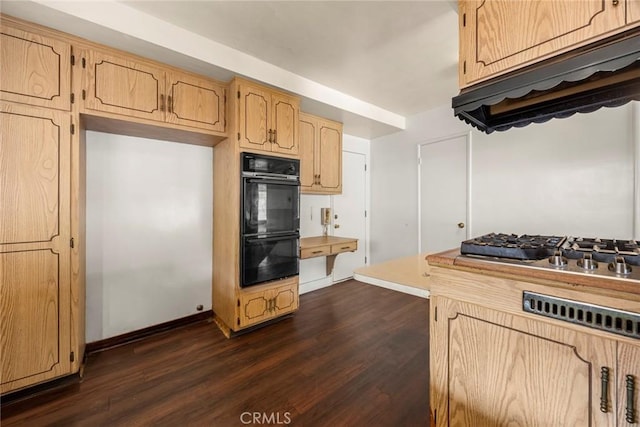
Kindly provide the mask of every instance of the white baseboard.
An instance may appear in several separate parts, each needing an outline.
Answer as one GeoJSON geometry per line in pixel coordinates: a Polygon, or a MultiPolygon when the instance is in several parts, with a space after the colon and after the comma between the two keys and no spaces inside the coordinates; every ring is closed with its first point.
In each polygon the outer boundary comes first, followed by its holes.
{"type": "Polygon", "coordinates": [[[302,294],[310,292],[330,286],[333,284],[330,276],[325,277],[325,278],[313,281],[302,283],[299,286],[299,294],[302,294]]]}
{"type": "Polygon", "coordinates": [[[430,294],[429,290],[412,287],[367,276],[364,276],[356,273],[354,275],[354,279],[365,283],[381,287],[400,292],[416,296],[423,298],[429,298],[430,294]]]}

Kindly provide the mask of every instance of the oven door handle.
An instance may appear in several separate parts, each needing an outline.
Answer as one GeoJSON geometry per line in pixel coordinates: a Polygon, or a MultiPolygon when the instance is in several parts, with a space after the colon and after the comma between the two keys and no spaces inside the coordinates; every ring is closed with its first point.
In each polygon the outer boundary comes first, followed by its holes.
{"type": "Polygon", "coordinates": [[[300,184],[298,180],[286,179],[262,178],[245,178],[246,182],[250,183],[267,184],[281,185],[294,186],[299,186],[300,184]]]}
{"type": "Polygon", "coordinates": [[[299,239],[299,235],[278,235],[280,236],[275,236],[260,238],[247,238],[246,241],[247,243],[251,243],[268,242],[280,240],[295,240],[299,239]]]}

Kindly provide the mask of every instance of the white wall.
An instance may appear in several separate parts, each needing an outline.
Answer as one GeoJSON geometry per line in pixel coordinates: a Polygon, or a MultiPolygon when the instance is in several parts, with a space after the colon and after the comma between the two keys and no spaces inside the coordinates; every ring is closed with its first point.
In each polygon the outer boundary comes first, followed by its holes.
{"type": "MultiPolygon", "coordinates": [[[[470,222],[473,236],[489,232],[544,233],[629,238],[633,236],[634,213],[634,141],[633,128],[638,116],[632,104],[614,109],[604,109],[585,115],[581,114],[565,119],[555,119],[548,122],[488,135],[473,130],[471,134],[471,203],[470,222]]],[[[469,126],[454,117],[450,106],[445,106],[408,118],[408,130],[371,141],[372,186],[371,259],[373,263],[416,253],[418,244],[416,145],[422,142],[470,130],[469,126]]]]}
{"type": "Polygon", "coordinates": [[[205,310],[211,308],[212,247],[212,148],[92,132],[87,132],[87,342],[96,341],[196,313],[196,306],[201,304],[205,310]]]}

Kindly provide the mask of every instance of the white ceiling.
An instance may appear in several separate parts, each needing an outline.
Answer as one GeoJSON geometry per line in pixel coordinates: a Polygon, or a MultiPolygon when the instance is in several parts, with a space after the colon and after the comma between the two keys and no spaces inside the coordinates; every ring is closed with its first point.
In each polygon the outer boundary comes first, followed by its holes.
{"type": "Polygon", "coordinates": [[[35,2],[2,0],[2,12],[223,80],[239,74],[300,94],[303,110],[345,122],[345,133],[368,138],[384,135],[404,128],[404,118],[419,112],[448,103],[457,92],[457,18],[455,0],[425,1],[125,1],[57,2],[42,0],[35,2]]]}

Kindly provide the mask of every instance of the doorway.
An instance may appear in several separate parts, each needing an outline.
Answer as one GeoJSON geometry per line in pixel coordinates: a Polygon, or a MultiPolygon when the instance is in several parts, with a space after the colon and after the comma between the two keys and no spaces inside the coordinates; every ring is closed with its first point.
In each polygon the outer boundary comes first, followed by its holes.
{"type": "Polygon", "coordinates": [[[468,238],[471,232],[469,206],[470,208],[470,133],[464,133],[421,143],[418,147],[419,179],[418,185],[419,249],[420,253],[426,252],[431,253],[459,247],[460,243],[468,238]]]}
{"type": "Polygon", "coordinates": [[[367,231],[366,223],[367,219],[366,207],[367,195],[366,166],[367,156],[363,153],[351,151],[342,151],[343,179],[342,194],[332,196],[332,217],[333,235],[339,237],[349,237],[358,239],[358,251],[343,253],[337,256],[333,273],[333,282],[343,281],[352,277],[354,270],[365,265],[367,261],[366,253],[367,231]]]}

